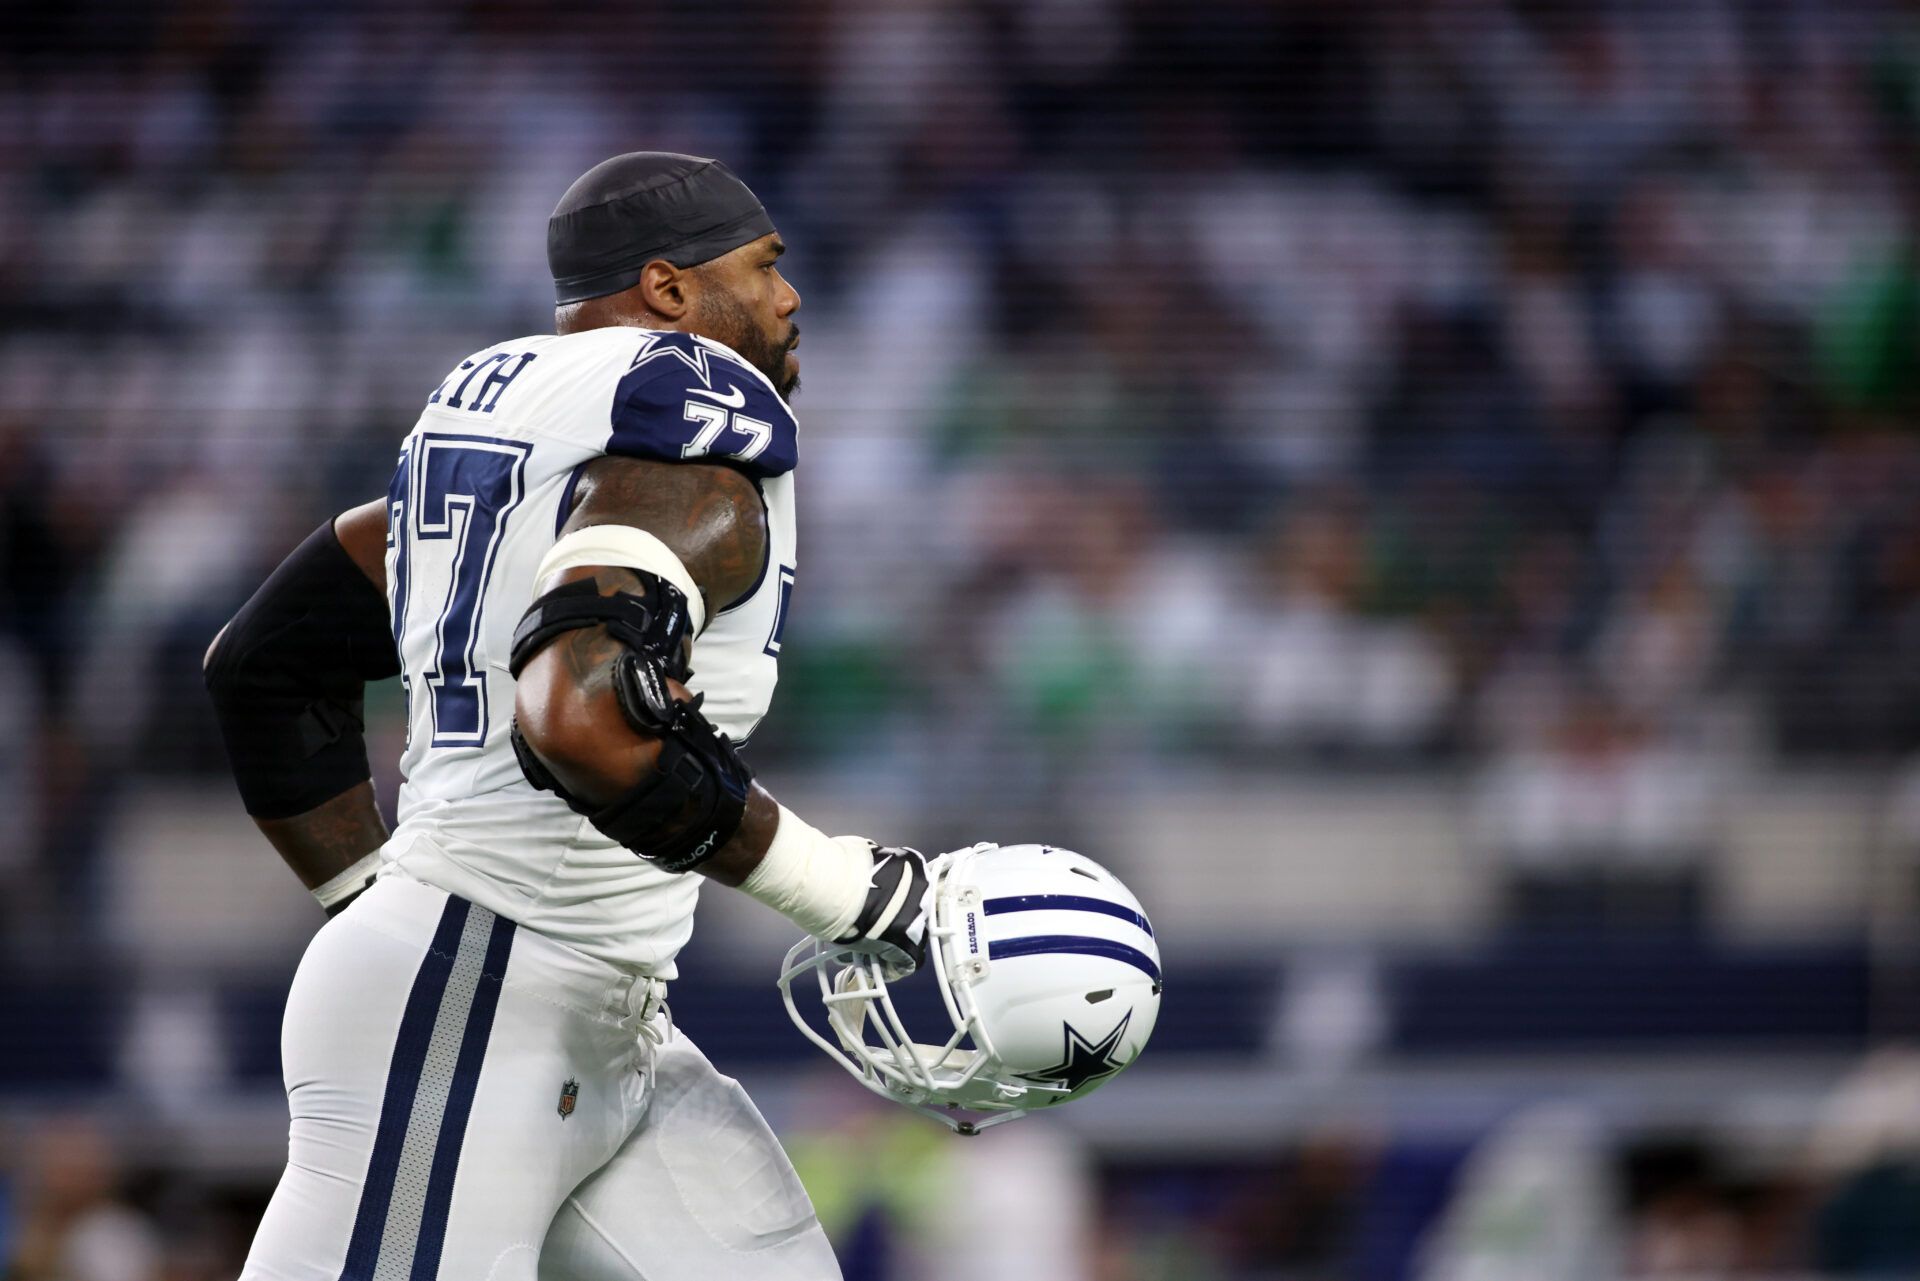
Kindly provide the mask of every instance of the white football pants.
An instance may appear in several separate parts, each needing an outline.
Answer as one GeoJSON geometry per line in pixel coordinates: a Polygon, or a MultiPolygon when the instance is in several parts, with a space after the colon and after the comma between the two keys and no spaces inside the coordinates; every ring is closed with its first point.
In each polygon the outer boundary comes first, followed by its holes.
{"type": "Polygon", "coordinates": [[[659,989],[431,886],[389,874],[321,930],[302,957],[282,1025],[283,1068],[291,1115],[288,1163],[252,1245],[242,1281],[837,1281],[841,1274],[803,1188],[778,1142],[742,1089],[646,1004],[659,989]]]}

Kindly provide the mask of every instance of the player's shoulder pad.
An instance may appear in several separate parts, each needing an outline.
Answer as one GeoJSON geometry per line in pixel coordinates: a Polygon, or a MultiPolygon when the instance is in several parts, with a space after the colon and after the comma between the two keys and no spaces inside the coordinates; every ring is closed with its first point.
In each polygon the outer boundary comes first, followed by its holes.
{"type": "Polygon", "coordinates": [[[797,425],[790,410],[763,375],[725,345],[703,337],[668,331],[648,331],[614,394],[606,453],[667,461],[704,461],[732,466],[758,479],[791,471],[797,463],[797,425]]]}

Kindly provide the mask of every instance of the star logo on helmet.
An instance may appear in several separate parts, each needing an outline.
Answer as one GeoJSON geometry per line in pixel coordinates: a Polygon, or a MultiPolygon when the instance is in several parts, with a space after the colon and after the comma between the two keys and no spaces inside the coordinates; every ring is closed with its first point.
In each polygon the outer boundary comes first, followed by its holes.
{"type": "Polygon", "coordinates": [[[1035,1072],[1017,1074],[1025,1079],[1044,1084],[1060,1084],[1070,1091],[1077,1091],[1090,1082],[1117,1072],[1127,1064],[1112,1057],[1124,1036],[1131,1019],[1130,1009],[1114,1029],[1097,1043],[1088,1039],[1070,1024],[1064,1024],[1064,1044],[1062,1062],[1056,1066],[1035,1072]]]}

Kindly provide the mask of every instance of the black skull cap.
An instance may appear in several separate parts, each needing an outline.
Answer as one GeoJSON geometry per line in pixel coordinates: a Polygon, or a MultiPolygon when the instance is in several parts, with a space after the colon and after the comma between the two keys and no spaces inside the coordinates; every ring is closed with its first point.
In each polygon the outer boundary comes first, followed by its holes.
{"type": "Polygon", "coordinates": [[[602,161],[575,181],[558,203],[548,223],[548,259],[559,305],[624,291],[637,283],[645,263],[658,259],[686,268],[705,262],[776,231],[759,198],[719,160],[665,152],[631,152],[602,161]]]}

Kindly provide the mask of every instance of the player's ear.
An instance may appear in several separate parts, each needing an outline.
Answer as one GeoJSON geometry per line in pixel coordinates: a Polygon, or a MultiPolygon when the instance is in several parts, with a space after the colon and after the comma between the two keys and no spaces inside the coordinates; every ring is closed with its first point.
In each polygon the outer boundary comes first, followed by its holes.
{"type": "Polygon", "coordinates": [[[642,300],[651,310],[671,321],[680,319],[690,309],[692,302],[689,273],[663,260],[653,260],[644,265],[638,285],[642,300]]]}

